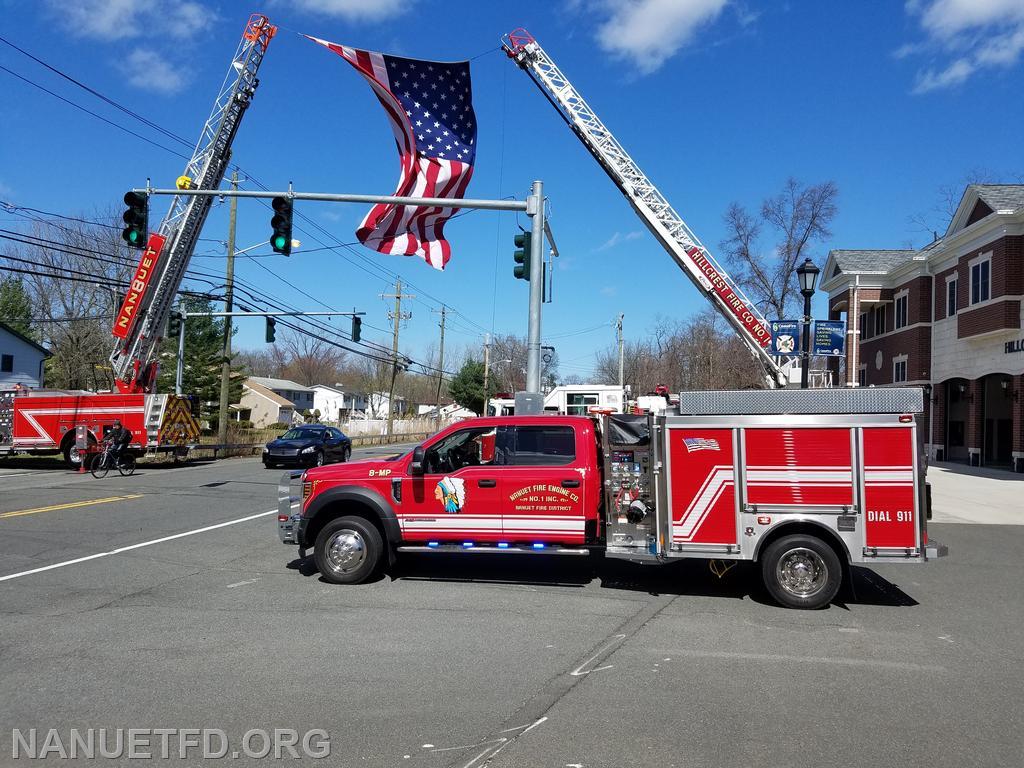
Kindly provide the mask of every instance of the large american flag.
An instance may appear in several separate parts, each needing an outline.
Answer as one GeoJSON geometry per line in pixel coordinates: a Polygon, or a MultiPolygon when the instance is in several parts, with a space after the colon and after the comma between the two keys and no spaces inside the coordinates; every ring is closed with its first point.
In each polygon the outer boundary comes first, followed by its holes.
{"type": "MultiPolygon", "coordinates": [[[[395,195],[421,197],[462,198],[471,179],[476,145],[476,120],[472,104],[469,62],[438,62],[410,59],[356,49],[308,37],[343,57],[366,78],[386,112],[394,132],[401,162],[401,176],[395,195]]],[[[355,233],[361,243],[382,253],[421,257],[436,269],[443,269],[451,255],[450,244],[444,239],[443,226],[459,209],[376,204],[369,212],[355,233]]]]}

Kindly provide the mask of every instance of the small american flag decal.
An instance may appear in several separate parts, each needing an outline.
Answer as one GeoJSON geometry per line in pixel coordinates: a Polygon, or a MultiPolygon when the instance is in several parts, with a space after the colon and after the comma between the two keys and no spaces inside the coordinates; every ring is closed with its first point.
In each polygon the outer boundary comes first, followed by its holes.
{"type": "Polygon", "coordinates": [[[688,453],[705,450],[719,451],[720,447],[717,439],[703,438],[684,438],[684,444],[688,453]]]}

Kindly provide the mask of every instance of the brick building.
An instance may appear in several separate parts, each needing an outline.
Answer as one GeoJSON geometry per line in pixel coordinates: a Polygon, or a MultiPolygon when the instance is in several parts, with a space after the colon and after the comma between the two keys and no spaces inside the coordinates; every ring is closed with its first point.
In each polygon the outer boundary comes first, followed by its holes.
{"type": "Polygon", "coordinates": [[[897,385],[924,385],[929,394],[926,440],[931,458],[1024,470],[1024,272],[1024,185],[969,185],[944,236],[921,250],[831,250],[824,271],[822,289],[829,294],[829,319],[846,319],[848,339],[846,359],[833,361],[833,376],[848,386],[897,385]]]}

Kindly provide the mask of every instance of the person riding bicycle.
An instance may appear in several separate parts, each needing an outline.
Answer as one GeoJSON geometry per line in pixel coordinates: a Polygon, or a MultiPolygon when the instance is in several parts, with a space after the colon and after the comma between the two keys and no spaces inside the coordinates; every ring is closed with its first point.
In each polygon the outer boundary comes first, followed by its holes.
{"type": "Polygon", "coordinates": [[[109,453],[115,467],[119,462],[121,455],[130,443],[132,438],[132,432],[123,427],[120,420],[115,420],[112,429],[107,435],[105,441],[109,446],[109,453]]]}

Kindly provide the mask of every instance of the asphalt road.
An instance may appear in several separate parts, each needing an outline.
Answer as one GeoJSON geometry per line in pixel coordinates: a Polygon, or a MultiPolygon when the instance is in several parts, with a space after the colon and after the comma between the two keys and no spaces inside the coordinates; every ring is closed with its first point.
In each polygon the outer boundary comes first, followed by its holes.
{"type": "Polygon", "coordinates": [[[890,566],[855,571],[855,594],[819,613],[785,611],[768,602],[743,566],[718,579],[700,562],[655,568],[551,558],[404,557],[392,573],[368,585],[332,587],[277,540],[273,510],[278,471],[266,471],[256,460],[232,460],[183,468],[141,468],[135,477],[98,480],[61,471],[0,470],[0,766],[23,764],[12,759],[12,729],[220,728],[234,746],[249,729],[322,729],[330,733],[330,765],[491,768],[745,765],[944,766],[1021,766],[1024,762],[1022,549],[1024,526],[933,524],[932,535],[950,545],[950,558],[923,566],[890,566]]]}

